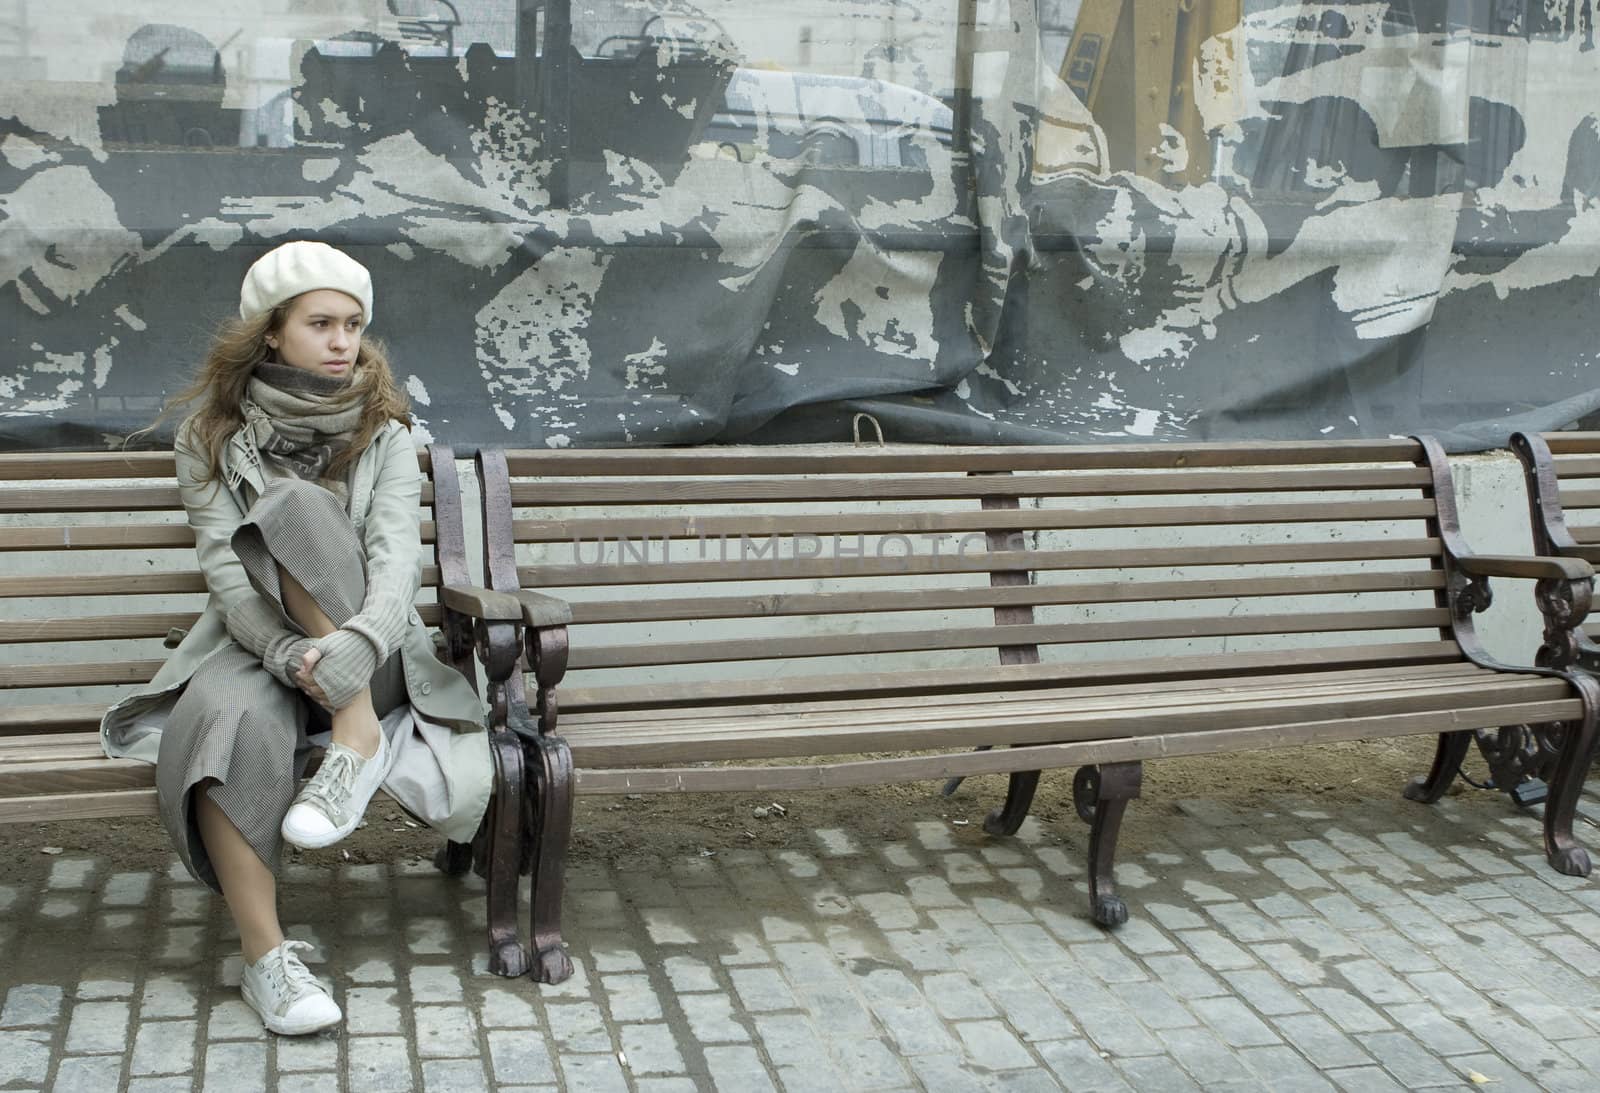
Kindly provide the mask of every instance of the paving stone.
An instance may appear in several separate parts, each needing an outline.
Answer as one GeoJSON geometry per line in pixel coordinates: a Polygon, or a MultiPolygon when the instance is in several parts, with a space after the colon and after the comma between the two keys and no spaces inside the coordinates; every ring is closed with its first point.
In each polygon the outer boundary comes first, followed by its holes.
{"type": "Polygon", "coordinates": [[[423,965],[412,968],[409,974],[409,985],[413,1000],[422,1003],[459,1003],[465,1000],[460,974],[452,967],[441,965],[423,965]]]}
{"type": "MultiPolygon", "coordinates": [[[[993,987],[988,993],[1014,1030],[1026,1041],[1074,1038],[1082,1033],[1045,990],[1035,984],[1021,987],[993,987]]],[[[953,1015],[941,1013],[948,1019],[956,1019],[953,1015]]],[[[969,1016],[985,1016],[980,1013],[969,1016]]]]}
{"type": "Polygon", "coordinates": [[[1380,1005],[1401,1004],[1419,1001],[1421,996],[1405,982],[1376,961],[1370,959],[1346,961],[1338,964],[1335,969],[1349,984],[1369,1001],[1380,1005]]]}
{"type": "Polygon", "coordinates": [[[1442,1056],[1483,1052],[1484,1046],[1468,1029],[1446,1017],[1433,1004],[1425,1002],[1413,1004],[1387,1007],[1386,1014],[1432,1052],[1442,1056]]]}
{"type": "Polygon", "coordinates": [[[1266,1088],[1276,1093],[1311,1093],[1315,1091],[1332,1091],[1334,1087],[1297,1053],[1286,1046],[1245,1047],[1240,1053],[1244,1062],[1260,1076],[1266,1088]]]}
{"type": "MultiPolygon", "coordinates": [[[[121,1077],[123,1061],[120,1057],[104,1056],[68,1056],[61,1059],[58,1065],[52,1086],[52,1093],[104,1093],[122,1088],[121,1077]]],[[[0,1060],[0,1084],[4,1084],[5,1062],[0,1060]]]]}
{"type": "MultiPolygon", "coordinates": [[[[263,1043],[227,1043],[210,1045],[205,1052],[205,1066],[202,1089],[206,1091],[216,1090],[220,1093],[256,1093],[267,1089],[267,1045],[263,1043]]],[[[365,1088],[379,1088],[375,1083],[365,1088]]]]}
{"type": "Polygon", "coordinates": [[[1326,966],[1309,961],[1291,944],[1264,944],[1254,947],[1254,952],[1258,959],[1288,983],[1301,988],[1320,985],[1327,980],[1326,966]]]}
{"type": "Polygon", "coordinates": [[[1379,1011],[1371,1007],[1351,992],[1338,988],[1304,988],[1301,993],[1313,1006],[1327,1016],[1346,1033],[1374,1032],[1390,1030],[1394,1026],[1379,1011]]]}
{"type": "Polygon", "coordinates": [[[51,1033],[41,1030],[16,1030],[12,1031],[0,1031],[0,1086],[19,1084],[35,1087],[42,1085],[49,1067],[51,1058],[50,1043],[51,1033]]]}
{"type": "Polygon", "coordinates": [[[1280,1042],[1278,1035],[1235,997],[1195,1000],[1191,1005],[1199,1017],[1226,1043],[1234,1047],[1241,1047],[1276,1044],[1280,1042]]]}
{"type": "MultiPolygon", "coordinates": [[[[121,1093],[192,1093],[195,1087],[192,1078],[188,1076],[164,1076],[162,1077],[143,1077],[130,1079],[122,1088],[121,1093]]],[[[219,1076],[218,1084],[209,1086],[202,1084],[202,1093],[226,1093],[225,1076],[219,1076]]]]}
{"type": "Polygon", "coordinates": [[[440,1005],[418,1005],[411,1010],[415,1028],[415,1042],[417,1055],[426,1058],[477,1056],[479,1052],[476,1024],[470,1010],[464,1006],[440,1005]]]}
{"type": "Polygon", "coordinates": [[[612,1055],[567,1055],[560,1058],[560,1066],[564,1076],[568,1093],[627,1093],[629,1086],[620,1062],[612,1055]]]}
{"type": "Polygon", "coordinates": [[[1214,971],[1238,970],[1256,966],[1256,960],[1246,951],[1214,930],[1187,930],[1177,932],[1176,936],[1194,955],[1202,964],[1214,971]]]}
{"type": "Polygon", "coordinates": [[[1247,945],[1267,941],[1282,940],[1288,936],[1282,927],[1250,906],[1240,902],[1207,905],[1206,911],[1232,939],[1247,945]]]}
{"type": "MultiPolygon", "coordinates": [[[[910,1085],[912,1080],[905,1067],[888,1046],[878,1039],[847,1038],[830,1041],[827,1046],[833,1066],[824,1068],[814,1077],[830,1079],[849,1090],[880,1090],[904,1088],[910,1085]]],[[[787,1090],[789,1083],[785,1081],[783,1087],[787,1090]]],[[[1035,1065],[1030,1057],[1030,1065],[1035,1065]]]]}
{"type": "Polygon", "coordinates": [[[1325,1071],[1325,1076],[1332,1080],[1337,1087],[1347,1093],[1400,1093],[1404,1089],[1380,1067],[1374,1065],[1325,1071]]]}
{"type": "Polygon", "coordinates": [[[573,1002],[545,1006],[545,1017],[551,1038],[561,1052],[598,1054],[612,1051],[613,1047],[603,1014],[598,1006],[589,1002],[573,1002]]]}
{"type": "Polygon", "coordinates": [[[1129,1010],[1138,1015],[1140,1022],[1148,1028],[1155,1030],[1193,1026],[1199,1023],[1192,1009],[1180,1003],[1164,985],[1154,982],[1119,984],[1111,989],[1113,994],[1127,1006],[1129,1010]]]}
{"type": "Polygon", "coordinates": [[[1138,1022],[1133,1013],[1105,988],[1086,981],[1067,979],[1047,981],[1046,988],[1066,1010],[1086,1036],[1101,1050],[1120,1056],[1136,1056],[1160,1053],[1161,1043],[1138,1022]]]}
{"type": "Polygon", "coordinates": [[[554,1084],[557,1080],[555,1066],[547,1044],[541,1034],[524,1030],[492,1030],[485,1033],[495,1081],[502,1083],[537,1084],[554,1084]]]}
{"type": "Polygon", "coordinates": [[[1323,1070],[1370,1065],[1373,1060],[1357,1043],[1341,1032],[1326,1018],[1319,1014],[1295,1014],[1276,1018],[1274,1023],[1284,1038],[1313,1064],[1323,1070]]]}
{"type": "Polygon", "coordinates": [[[1155,919],[1168,930],[1175,930],[1201,928],[1207,925],[1206,920],[1198,913],[1190,909],[1169,904],[1156,902],[1144,905],[1144,911],[1155,919]]]}
{"type": "Polygon", "coordinates": [[[107,906],[142,906],[147,903],[150,890],[154,879],[152,874],[144,872],[124,872],[115,874],[108,878],[101,892],[101,903],[107,906]]]}
{"type": "Polygon", "coordinates": [[[714,1088],[744,1091],[751,1093],[776,1092],[775,1088],[755,1048],[739,1046],[708,1047],[705,1051],[706,1063],[714,1088]]]}
{"type": "Polygon", "coordinates": [[[64,1049],[71,1054],[121,1053],[127,1048],[131,1008],[128,1002],[80,1002],[73,1006],[64,1049]]]}
{"type": "MultiPolygon", "coordinates": [[[[1074,1091],[1081,1090],[1091,1093],[1128,1093],[1130,1086],[1093,1046],[1081,1039],[1039,1043],[1035,1049],[1058,1078],[1074,1091]]],[[[926,1088],[939,1089],[943,1087],[929,1083],[926,1088]]]]}
{"type": "Polygon", "coordinates": [[[900,1054],[904,1056],[936,1054],[957,1055],[961,1049],[934,1012],[926,1006],[882,1006],[873,1011],[879,1022],[894,1041],[900,1054]]]}
{"type": "Polygon", "coordinates": [[[1411,1089],[1459,1084],[1459,1077],[1406,1033],[1395,1032],[1360,1034],[1357,1039],[1376,1061],[1404,1086],[1411,1089]]]}
{"type": "Polygon", "coordinates": [[[718,1043],[745,1042],[749,1040],[749,1033],[735,1018],[731,998],[723,993],[687,995],[679,998],[678,1003],[688,1023],[691,1034],[701,1043],[718,1043]]]}
{"type": "Polygon", "coordinates": [[[274,1041],[276,1069],[280,1072],[299,1072],[332,1071],[337,1068],[339,1056],[339,1041],[335,1037],[337,1033],[330,1031],[324,1034],[308,1036],[276,1037],[274,1041]]]}
{"type": "Polygon", "coordinates": [[[953,1027],[963,1044],[967,1058],[975,1065],[990,1070],[1000,1070],[1034,1066],[1034,1058],[1000,1021],[975,1021],[956,1023],[953,1027]]]}
{"type": "Polygon", "coordinates": [[[798,1003],[791,989],[781,973],[772,968],[734,968],[729,973],[737,996],[744,1009],[754,1012],[762,1012],[797,1008],[798,1003]]]}
{"type": "Polygon", "coordinates": [[[143,988],[139,1009],[140,1020],[167,1018],[192,1018],[199,1014],[199,1005],[195,984],[189,979],[171,975],[160,975],[147,980],[143,988]]]}
{"type": "Polygon", "coordinates": [[[354,1035],[346,1039],[347,1079],[349,1088],[353,1090],[383,1090],[387,1093],[409,1093],[416,1088],[407,1041],[402,1037],[354,1035]]]}
{"type": "Polygon", "coordinates": [[[46,1026],[54,1025],[60,1016],[64,993],[60,986],[45,984],[20,984],[6,992],[4,1006],[0,1010],[0,1029],[46,1026]]]}
{"type": "Polygon", "coordinates": [[[1269,1017],[1286,1014],[1306,1012],[1309,1007],[1308,1003],[1296,993],[1283,986],[1272,973],[1254,968],[1250,970],[1224,973],[1223,978],[1243,1000],[1260,1013],[1269,1017]]]}
{"type": "Polygon", "coordinates": [[[1147,1057],[1119,1060],[1115,1064],[1130,1086],[1139,1093],[1199,1093],[1201,1088],[1185,1073],[1177,1063],[1165,1056],[1147,1057]]]}
{"type": "Polygon", "coordinates": [[[198,1022],[194,1020],[174,1020],[170,1021],[141,1021],[137,1028],[129,1071],[131,1075],[188,1074],[193,1068],[198,1036],[198,1022]]]}
{"type": "Polygon", "coordinates": [[[1164,1030],[1157,1034],[1171,1057],[1190,1073],[1204,1089],[1213,1090],[1233,1083],[1260,1084],[1253,1073],[1246,1067],[1237,1054],[1229,1049],[1207,1028],[1198,1027],[1164,1030]]]}
{"type": "Polygon", "coordinates": [[[511,990],[498,987],[492,987],[484,990],[476,1010],[480,1024],[487,1028],[531,1028],[539,1023],[533,1007],[525,997],[511,990]]]}
{"type": "Polygon", "coordinates": [[[1082,944],[1070,946],[1070,952],[1079,965],[1086,969],[1102,982],[1109,984],[1122,984],[1148,980],[1148,975],[1113,942],[1103,942],[1095,944],[1082,944]]]}
{"type": "Polygon", "coordinates": [[[1450,1067],[1472,1084],[1473,1088],[1491,1089],[1498,1093],[1547,1093],[1542,1086],[1496,1055],[1486,1054],[1475,1056],[1458,1056],[1447,1060],[1450,1067]],[[1479,1084],[1470,1077],[1473,1073],[1488,1079],[1487,1083],[1479,1084]]]}
{"type": "Polygon", "coordinates": [[[1220,996],[1228,993],[1228,989],[1221,981],[1206,971],[1191,957],[1184,955],[1170,956],[1156,956],[1147,958],[1145,963],[1180,1000],[1188,1002],[1198,998],[1220,996]]]}
{"type": "Polygon", "coordinates": [[[666,1024],[628,1024],[619,1026],[618,1032],[628,1070],[634,1074],[676,1074],[684,1072],[684,1062],[672,1030],[666,1024]]]}
{"type": "MultiPolygon", "coordinates": [[[[703,962],[694,958],[682,956],[673,956],[664,961],[664,966],[674,991],[680,994],[701,991],[716,991],[722,989],[710,968],[703,962]]],[[[803,945],[807,955],[813,957],[818,966],[828,959],[826,950],[817,945],[803,945]]],[[[785,950],[792,950],[798,947],[779,945],[778,952],[781,960],[785,950]]]]}
{"type": "Polygon", "coordinates": [[[403,1024],[397,989],[388,987],[361,987],[348,990],[344,998],[345,1026],[351,1035],[364,1035],[402,1032],[403,1024]]]}

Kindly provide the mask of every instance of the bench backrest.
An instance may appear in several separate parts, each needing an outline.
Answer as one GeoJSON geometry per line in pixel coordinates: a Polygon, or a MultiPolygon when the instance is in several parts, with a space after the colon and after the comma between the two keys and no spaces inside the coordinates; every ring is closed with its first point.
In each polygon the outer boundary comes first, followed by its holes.
{"type": "MultiPolygon", "coordinates": [[[[171,452],[0,454],[0,735],[94,729],[105,706],[153,676],[168,654],[163,641],[190,627],[206,603],[205,588],[174,477],[171,452]]],[[[432,480],[423,484],[425,549],[436,541],[432,480]]],[[[423,570],[423,588],[437,587],[441,569],[433,557],[423,570]]],[[[437,625],[439,610],[426,592],[418,609],[430,625],[437,625]]],[[[432,466],[427,452],[419,453],[426,473],[432,466]]]]}
{"type": "Polygon", "coordinates": [[[631,451],[516,451],[503,453],[509,481],[497,488],[493,460],[483,464],[486,520],[507,523],[516,542],[519,582],[573,602],[571,652],[562,701],[601,702],[614,685],[652,705],[767,689],[797,693],[816,681],[944,666],[964,686],[995,664],[1084,658],[1114,662],[1186,655],[1235,656],[1268,669],[1291,663],[1459,658],[1450,630],[1433,476],[1420,443],[1401,441],[967,448],[822,446],[631,451]],[[515,519],[496,516],[496,490],[508,498],[515,519]]]}
{"type": "Polygon", "coordinates": [[[1536,437],[1518,436],[1512,444],[1533,477],[1530,498],[1534,505],[1535,549],[1539,552],[1578,557],[1600,567],[1600,432],[1557,432],[1536,437]],[[1543,483],[1537,476],[1541,464],[1547,471],[1543,483]]]}

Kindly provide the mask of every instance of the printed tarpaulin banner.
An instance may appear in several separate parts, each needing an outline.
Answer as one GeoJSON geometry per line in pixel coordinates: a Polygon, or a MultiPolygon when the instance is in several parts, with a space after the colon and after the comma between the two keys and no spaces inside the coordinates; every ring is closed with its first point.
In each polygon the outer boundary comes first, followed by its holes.
{"type": "Polygon", "coordinates": [[[107,447],[148,422],[192,372],[251,260],[287,239],[320,238],[348,250],[374,272],[375,321],[426,435],[459,445],[583,446],[848,439],[852,414],[870,411],[891,441],[1044,442],[1439,434],[1456,451],[1501,445],[1513,428],[1557,428],[1600,409],[1600,61],[1591,0],[1302,3],[1208,0],[592,0],[0,0],[0,448],[107,447]]]}

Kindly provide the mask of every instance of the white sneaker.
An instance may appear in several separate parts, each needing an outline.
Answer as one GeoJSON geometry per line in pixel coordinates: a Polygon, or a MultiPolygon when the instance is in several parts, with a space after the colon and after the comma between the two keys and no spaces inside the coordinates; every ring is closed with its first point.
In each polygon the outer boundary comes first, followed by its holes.
{"type": "Polygon", "coordinates": [[[244,999],[260,1016],[266,1028],[277,1034],[296,1035],[311,1033],[339,1023],[344,1015],[339,1007],[301,960],[297,952],[312,950],[308,942],[286,940],[255,963],[244,965],[241,978],[241,992],[244,999]]]}
{"type": "Polygon", "coordinates": [[[318,771],[300,791],[281,823],[281,834],[290,844],[306,849],[326,847],[344,838],[357,827],[368,804],[392,766],[397,750],[380,730],[380,744],[377,752],[370,758],[364,758],[354,750],[337,743],[330,744],[318,771]]]}

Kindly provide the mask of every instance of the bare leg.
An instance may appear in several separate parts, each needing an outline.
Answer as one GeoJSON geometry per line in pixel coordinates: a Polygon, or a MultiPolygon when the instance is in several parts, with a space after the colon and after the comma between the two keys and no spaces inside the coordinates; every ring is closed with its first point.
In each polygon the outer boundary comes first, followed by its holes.
{"type": "Polygon", "coordinates": [[[195,788],[193,796],[197,826],[231,914],[239,931],[244,960],[251,965],[282,943],[284,938],[277,911],[275,877],[219,806],[210,799],[208,790],[215,782],[207,780],[195,788]]]}
{"type": "MultiPolygon", "coordinates": [[[[331,713],[332,741],[355,750],[365,758],[370,758],[379,747],[380,727],[369,689],[362,689],[350,705],[331,713]]],[[[337,628],[312,597],[287,571],[279,567],[280,586],[286,612],[311,638],[316,639],[334,633],[337,628]]]]}

